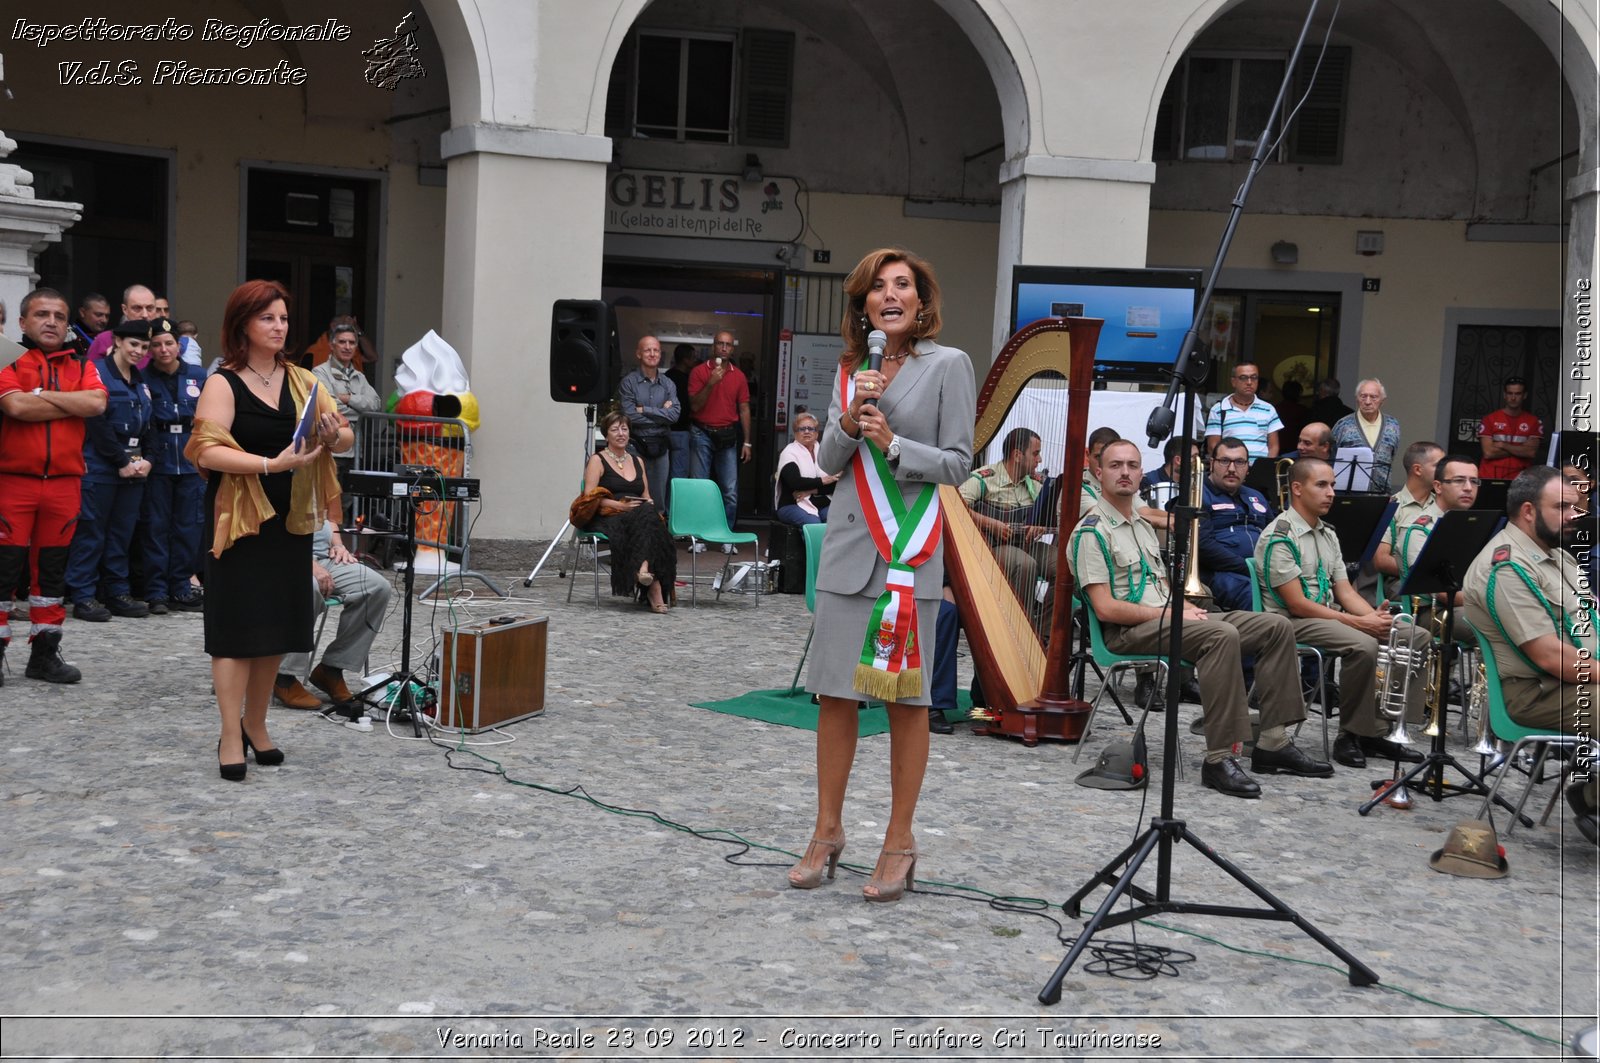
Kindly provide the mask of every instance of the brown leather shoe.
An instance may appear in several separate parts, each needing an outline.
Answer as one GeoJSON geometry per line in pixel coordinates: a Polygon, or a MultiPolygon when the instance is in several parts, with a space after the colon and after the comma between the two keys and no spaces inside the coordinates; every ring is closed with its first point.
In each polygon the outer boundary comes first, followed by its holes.
{"type": "Polygon", "coordinates": [[[325,693],[337,704],[352,702],[354,698],[343,679],[341,671],[320,664],[313,669],[308,678],[311,684],[325,693]]]}
{"type": "Polygon", "coordinates": [[[318,697],[310,692],[297,680],[291,679],[287,684],[275,680],[274,689],[274,697],[278,704],[286,708],[298,710],[313,710],[320,709],[324,703],[318,697]]]}

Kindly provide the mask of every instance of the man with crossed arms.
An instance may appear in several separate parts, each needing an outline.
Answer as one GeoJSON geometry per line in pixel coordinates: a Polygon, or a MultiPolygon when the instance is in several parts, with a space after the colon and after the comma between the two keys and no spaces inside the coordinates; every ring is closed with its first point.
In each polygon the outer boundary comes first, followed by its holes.
{"type": "MultiPolygon", "coordinates": [[[[1342,658],[1340,733],[1332,751],[1335,761],[1348,767],[1364,768],[1367,753],[1392,760],[1420,762],[1421,754],[1382,737],[1387,729],[1376,713],[1376,661],[1380,640],[1387,644],[1393,622],[1391,614],[1365,603],[1350,583],[1335,529],[1322,519],[1331,508],[1334,496],[1332,465],[1318,459],[1300,459],[1291,470],[1290,507],[1257,544],[1255,562],[1265,610],[1291,618],[1296,642],[1319,648],[1326,659],[1342,658]]],[[[1425,677],[1415,674],[1409,687],[1406,714],[1408,721],[1420,723],[1424,715],[1425,677]]],[[[1402,638],[1416,659],[1431,641],[1427,633],[1413,626],[1402,638]]]]}
{"type": "Polygon", "coordinates": [[[1165,653],[1170,635],[1170,608],[1183,608],[1182,651],[1198,672],[1207,752],[1200,777],[1203,784],[1231,797],[1259,798],[1260,786],[1238,765],[1237,758],[1251,733],[1240,662],[1242,654],[1254,654],[1262,698],[1261,732],[1251,757],[1251,769],[1259,773],[1285,773],[1307,777],[1330,777],[1334,771],[1329,764],[1315,760],[1293,745],[1286,729],[1303,719],[1306,711],[1298,693],[1293,627],[1281,617],[1252,612],[1208,612],[1182,600],[1172,601],[1154,528],[1138,513],[1135,503],[1141,472],[1142,452],[1136,444],[1124,439],[1107,445],[1101,456],[1101,498],[1074,529],[1069,545],[1069,563],[1077,582],[1102,625],[1107,646],[1119,654],[1165,653]]]}

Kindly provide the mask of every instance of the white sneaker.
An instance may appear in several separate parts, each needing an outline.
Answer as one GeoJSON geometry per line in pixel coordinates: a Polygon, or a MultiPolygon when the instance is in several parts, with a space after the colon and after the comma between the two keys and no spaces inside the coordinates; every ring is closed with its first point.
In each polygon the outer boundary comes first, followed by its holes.
{"type": "Polygon", "coordinates": [[[364,715],[357,719],[349,719],[345,720],[343,726],[356,731],[370,733],[373,729],[370,719],[364,715]]]}
{"type": "Polygon", "coordinates": [[[736,553],[736,548],[734,544],[730,543],[722,544],[722,552],[725,554],[732,554],[736,553]]]}
{"type": "Polygon", "coordinates": [[[690,551],[692,553],[705,553],[705,543],[697,541],[691,544],[690,551]]]}

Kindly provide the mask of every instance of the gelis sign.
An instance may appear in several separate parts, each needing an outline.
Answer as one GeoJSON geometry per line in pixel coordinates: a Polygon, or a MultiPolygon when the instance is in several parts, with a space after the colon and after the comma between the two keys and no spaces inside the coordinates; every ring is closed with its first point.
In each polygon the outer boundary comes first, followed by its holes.
{"type": "Polygon", "coordinates": [[[624,170],[608,175],[605,229],[607,233],[780,242],[795,241],[804,227],[798,204],[799,182],[792,178],[770,176],[749,184],[736,175],[672,171],[624,170]]]}

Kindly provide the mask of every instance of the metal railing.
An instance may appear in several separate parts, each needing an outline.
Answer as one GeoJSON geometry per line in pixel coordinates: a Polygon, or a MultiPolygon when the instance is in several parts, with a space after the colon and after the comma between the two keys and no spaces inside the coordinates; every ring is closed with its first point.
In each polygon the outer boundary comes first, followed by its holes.
{"type": "MultiPolygon", "coordinates": [[[[355,470],[393,473],[401,464],[431,467],[447,478],[471,476],[472,441],[470,428],[458,418],[372,413],[363,413],[354,424],[356,435],[353,464],[355,470]]],[[[470,566],[470,501],[434,501],[415,504],[416,543],[421,556],[423,550],[438,551],[437,579],[417,596],[424,599],[438,590],[449,580],[477,579],[501,596],[506,593],[470,566]]],[[[363,531],[404,534],[408,499],[357,497],[351,509],[351,523],[363,531]]],[[[428,573],[427,560],[412,559],[419,575],[428,573]]]]}

